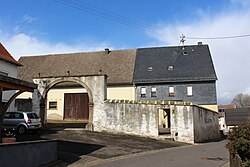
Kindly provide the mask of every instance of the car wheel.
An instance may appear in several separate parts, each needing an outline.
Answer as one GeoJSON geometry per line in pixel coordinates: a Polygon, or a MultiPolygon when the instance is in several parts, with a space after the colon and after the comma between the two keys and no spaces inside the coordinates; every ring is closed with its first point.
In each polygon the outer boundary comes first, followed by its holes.
{"type": "Polygon", "coordinates": [[[19,126],[17,130],[19,134],[24,134],[26,132],[26,128],[23,126],[19,126]]]}

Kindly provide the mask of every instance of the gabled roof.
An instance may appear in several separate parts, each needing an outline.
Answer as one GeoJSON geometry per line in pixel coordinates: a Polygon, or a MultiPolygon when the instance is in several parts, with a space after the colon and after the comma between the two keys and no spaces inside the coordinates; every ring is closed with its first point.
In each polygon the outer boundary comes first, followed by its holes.
{"type": "Polygon", "coordinates": [[[165,47],[145,48],[137,49],[137,52],[135,68],[133,80],[134,83],[153,83],[176,82],[203,81],[213,81],[217,80],[217,78],[212,60],[209,49],[208,45],[193,45],[189,46],[181,46],[165,47]]]}
{"type": "Polygon", "coordinates": [[[0,42],[0,59],[10,63],[14,64],[18,66],[21,66],[21,64],[17,62],[5,48],[0,42]]]}
{"type": "Polygon", "coordinates": [[[108,77],[107,81],[109,85],[114,84],[132,84],[133,75],[136,53],[135,49],[129,50],[118,50],[94,52],[73,53],[67,54],[60,54],[39,56],[21,57],[18,61],[24,65],[20,68],[18,72],[18,78],[24,80],[28,81],[32,81],[32,78],[37,77],[39,72],[41,77],[62,76],[67,76],[67,71],[70,71],[70,75],[74,76],[83,75],[87,75],[106,74],[108,77]]]}

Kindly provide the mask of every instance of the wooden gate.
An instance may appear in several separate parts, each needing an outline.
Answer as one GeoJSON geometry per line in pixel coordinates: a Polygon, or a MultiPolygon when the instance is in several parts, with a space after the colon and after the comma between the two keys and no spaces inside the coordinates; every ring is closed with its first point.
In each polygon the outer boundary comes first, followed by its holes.
{"type": "Polygon", "coordinates": [[[89,118],[89,101],[88,94],[86,93],[65,93],[64,96],[64,119],[73,120],[88,120],[89,118]]]}

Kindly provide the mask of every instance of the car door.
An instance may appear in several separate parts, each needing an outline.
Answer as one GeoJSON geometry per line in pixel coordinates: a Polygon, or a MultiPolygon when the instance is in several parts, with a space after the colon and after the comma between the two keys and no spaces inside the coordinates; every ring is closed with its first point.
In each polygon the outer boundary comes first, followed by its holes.
{"type": "Polygon", "coordinates": [[[15,114],[12,112],[7,112],[6,114],[5,112],[3,123],[3,128],[9,128],[7,129],[11,128],[15,128],[15,121],[14,117],[15,119],[15,114]]]}

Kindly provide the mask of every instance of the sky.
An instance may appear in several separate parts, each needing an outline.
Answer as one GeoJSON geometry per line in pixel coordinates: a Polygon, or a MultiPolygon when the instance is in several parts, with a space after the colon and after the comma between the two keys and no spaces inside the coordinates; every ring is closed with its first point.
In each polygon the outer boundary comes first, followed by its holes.
{"type": "Polygon", "coordinates": [[[186,37],[185,45],[194,45],[198,42],[209,45],[210,50],[218,78],[217,85],[217,92],[218,104],[229,104],[237,93],[246,93],[250,94],[250,79],[249,75],[250,61],[250,0],[170,0],[122,0],[118,1],[114,0],[39,0],[1,0],[0,21],[0,41],[17,61],[22,56],[28,56],[75,52],[101,51],[105,48],[116,49],[125,49],[146,47],[169,46],[178,46],[180,43],[180,37],[182,34],[186,37]],[[216,39],[205,39],[209,38],[240,36],[249,35],[245,37],[216,39]],[[202,39],[194,39],[190,37],[200,38],[202,39]]]}

